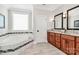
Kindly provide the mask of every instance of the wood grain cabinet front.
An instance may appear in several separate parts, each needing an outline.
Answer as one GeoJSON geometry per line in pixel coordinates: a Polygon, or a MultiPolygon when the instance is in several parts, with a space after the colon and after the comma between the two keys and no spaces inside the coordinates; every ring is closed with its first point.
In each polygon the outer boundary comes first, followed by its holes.
{"type": "Polygon", "coordinates": [[[55,33],[51,32],[50,36],[51,36],[52,45],[56,46],[55,45],[55,33]]]}
{"type": "Polygon", "coordinates": [[[65,52],[66,53],[68,53],[68,43],[66,38],[64,38],[63,34],[61,37],[61,50],[65,52]]]}
{"type": "Polygon", "coordinates": [[[56,43],[56,47],[59,48],[60,48],[60,42],[61,44],[60,38],[60,34],[58,33],[54,34],[57,35],[55,37],[56,43]]]}
{"type": "Polygon", "coordinates": [[[79,55],[79,51],[77,49],[76,51],[76,55],[79,55]]]}
{"type": "Polygon", "coordinates": [[[48,42],[53,45],[55,45],[55,34],[52,32],[48,32],[47,37],[48,35],[48,42]]]}
{"type": "Polygon", "coordinates": [[[79,37],[76,37],[76,54],[79,55],[79,37]]]}
{"type": "Polygon", "coordinates": [[[75,53],[75,40],[69,40],[69,53],[70,55],[74,55],[75,53]]]}
{"type": "Polygon", "coordinates": [[[61,50],[62,50],[66,53],[70,55],[74,55],[75,53],[75,37],[73,36],[66,35],[62,35],[61,38],[61,50]]]}
{"type": "Polygon", "coordinates": [[[50,44],[50,32],[47,32],[47,39],[50,44]]]}
{"type": "Polygon", "coordinates": [[[48,42],[53,45],[60,49],[61,50],[69,55],[74,55],[75,54],[79,55],[79,37],[69,35],[57,33],[49,32],[47,34],[48,42]],[[76,39],[75,40],[75,38],[76,38],[76,39]]]}

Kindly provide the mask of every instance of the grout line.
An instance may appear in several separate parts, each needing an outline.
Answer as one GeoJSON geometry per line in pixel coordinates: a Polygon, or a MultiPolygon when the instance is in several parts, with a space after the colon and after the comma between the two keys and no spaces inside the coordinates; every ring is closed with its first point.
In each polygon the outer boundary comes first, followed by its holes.
{"type": "Polygon", "coordinates": [[[1,37],[11,34],[23,34],[32,33],[34,32],[9,32],[11,33],[7,33],[0,35],[0,37],[1,37]]]}

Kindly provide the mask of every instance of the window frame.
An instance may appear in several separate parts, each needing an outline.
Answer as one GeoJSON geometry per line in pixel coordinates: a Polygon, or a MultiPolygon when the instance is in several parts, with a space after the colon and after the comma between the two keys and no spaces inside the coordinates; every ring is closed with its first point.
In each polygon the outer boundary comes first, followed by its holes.
{"type": "Polygon", "coordinates": [[[4,29],[5,27],[5,16],[4,15],[0,13],[0,16],[3,16],[3,27],[0,27],[0,29],[4,29]]]}
{"type": "Polygon", "coordinates": [[[9,9],[8,11],[9,15],[8,13],[9,19],[8,23],[9,22],[8,26],[9,25],[8,29],[10,30],[8,31],[16,32],[14,31],[19,32],[19,31],[22,32],[32,32],[32,12],[29,10],[16,9],[9,9]],[[21,14],[28,14],[29,15],[28,26],[29,24],[28,29],[29,30],[14,30],[12,29],[13,25],[13,18],[12,13],[21,14]]]}

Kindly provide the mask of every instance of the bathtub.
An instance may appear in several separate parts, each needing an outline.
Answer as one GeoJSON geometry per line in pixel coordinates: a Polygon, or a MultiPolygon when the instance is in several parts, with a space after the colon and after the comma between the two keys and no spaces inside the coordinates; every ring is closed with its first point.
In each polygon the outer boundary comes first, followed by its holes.
{"type": "Polygon", "coordinates": [[[22,45],[28,42],[33,40],[33,38],[32,34],[9,34],[3,37],[0,37],[0,50],[4,50],[13,49],[17,48],[17,47],[22,45]]]}

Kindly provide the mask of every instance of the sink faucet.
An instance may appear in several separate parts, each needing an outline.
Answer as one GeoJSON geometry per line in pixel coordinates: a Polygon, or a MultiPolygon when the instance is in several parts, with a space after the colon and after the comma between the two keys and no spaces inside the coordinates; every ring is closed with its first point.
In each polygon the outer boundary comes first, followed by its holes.
{"type": "Polygon", "coordinates": [[[68,30],[64,29],[64,33],[68,30]]]}

